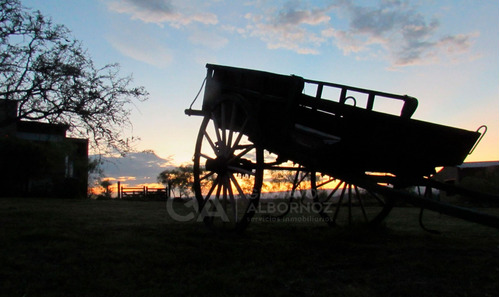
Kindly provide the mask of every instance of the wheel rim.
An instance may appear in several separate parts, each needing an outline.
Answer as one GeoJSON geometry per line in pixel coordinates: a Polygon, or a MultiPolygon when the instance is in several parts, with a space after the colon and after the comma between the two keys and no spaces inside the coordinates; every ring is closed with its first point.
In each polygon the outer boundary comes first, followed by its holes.
{"type": "Polygon", "coordinates": [[[329,225],[336,226],[371,225],[377,225],[388,215],[393,206],[393,201],[382,196],[353,184],[327,176],[321,176],[319,173],[311,172],[311,188],[313,199],[318,209],[319,214],[329,225]]]}
{"type": "Polygon", "coordinates": [[[220,226],[231,229],[243,229],[247,226],[255,212],[259,200],[263,177],[263,151],[247,138],[246,132],[249,126],[249,118],[247,113],[236,100],[224,100],[212,108],[210,115],[205,116],[201,125],[195,149],[194,164],[194,191],[198,202],[199,212],[204,222],[210,226],[220,226]]]}

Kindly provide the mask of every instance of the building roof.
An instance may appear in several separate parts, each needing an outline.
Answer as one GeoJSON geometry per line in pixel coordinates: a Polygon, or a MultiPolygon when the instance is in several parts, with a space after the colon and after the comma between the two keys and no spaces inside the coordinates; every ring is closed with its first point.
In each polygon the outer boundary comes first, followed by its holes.
{"type": "Polygon", "coordinates": [[[483,162],[467,162],[460,165],[456,167],[461,168],[463,169],[466,168],[481,168],[488,167],[499,166],[499,161],[485,161],[483,162]]]}
{"type": "Polygon", "coordinates": [[[23,133],[21,132],[28,133],[41,133],[46,134],[57,135],[65,137],[67,131],[69,127],[67,125],[59,124],[52,124],[40,122],[28,121],[17,121],[17,131],[23,133]]]}

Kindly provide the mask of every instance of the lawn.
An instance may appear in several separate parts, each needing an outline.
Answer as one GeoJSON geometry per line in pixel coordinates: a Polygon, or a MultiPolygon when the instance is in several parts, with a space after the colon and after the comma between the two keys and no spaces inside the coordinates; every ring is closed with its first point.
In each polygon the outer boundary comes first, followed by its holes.
{"type": "Polygon", "coordinates": [[[0,234],[2,241],[0,248],[0,295],[6,296],[266,296],[499,296],[498,230],[428,212],[425,216],[426,226],[441,231],[441,236],[425,232],[418,226],[418,209],[402,207],[395,209],[381,227],[374,230],[329,228],[319,223],[252,223],[244,234],[210,231],[200,224],[193,222],[179,223],[168,216],[164,202],[151,202],[1,198],[0,203],[0,234]]]}

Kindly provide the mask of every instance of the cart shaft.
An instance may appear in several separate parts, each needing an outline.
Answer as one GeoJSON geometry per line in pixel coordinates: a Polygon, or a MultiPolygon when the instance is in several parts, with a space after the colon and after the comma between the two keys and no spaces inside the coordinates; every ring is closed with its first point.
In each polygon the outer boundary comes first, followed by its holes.
{"type": "Polygon", "coordinates": [[[425,209],[435,211],[457,218],[481,224],[487,226],[497,228],[499,227],[499,221],[498,216],[492,215],[467,208],[457,206],[442,202],[441,201],[419,196],[408,192],[371,183],[363,183],[363,187],[391,198],[395,200],[403,201],[425,209]]]}

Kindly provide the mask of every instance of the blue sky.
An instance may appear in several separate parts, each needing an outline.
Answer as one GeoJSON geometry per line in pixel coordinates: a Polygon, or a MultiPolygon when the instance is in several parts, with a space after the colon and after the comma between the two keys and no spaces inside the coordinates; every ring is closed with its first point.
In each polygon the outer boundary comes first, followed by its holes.
{"type": "Polygon", "coordinates": [[[183,110],[189,106],[204,79],[206,62],[255,69],[285,74],[294,74],[307,78],[333,82],[394,93],[411,95],[419,99],[419,107],[413,118],[473,130],[486,123],[489,132],[475,152],[466,161],[498,160],[499,71],[498,48],[499,42],[498,1],[423,0],[413,1],[370,1],[322,0],[318,1],[214,0],[95,0],[77,1],[49,0],[23,0],[24,5],[38,10],[70,29],[75,38],[82,41],[97,65],[118,62],[121,66],[123,75],[133,73],[135,84],[145,86],[150,93],[150,99],[143,103],[137,103],[132,116],[133,130],[129,132],[142,139],[135,147],[139,150],[154,150],[159,157],[173,160],[177,164],[190,161],[194,150],[194,142],[202,118],[185,116],[183,110]]]}

